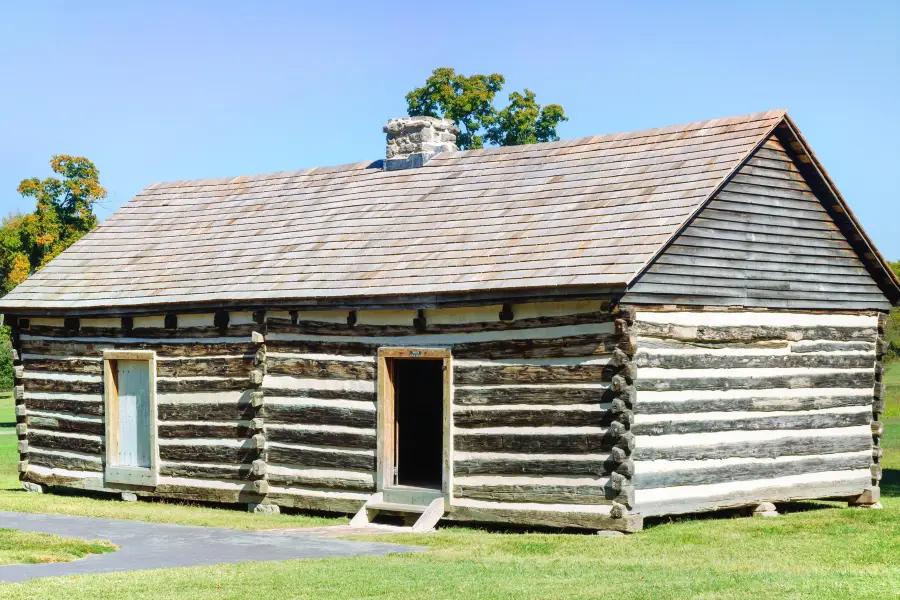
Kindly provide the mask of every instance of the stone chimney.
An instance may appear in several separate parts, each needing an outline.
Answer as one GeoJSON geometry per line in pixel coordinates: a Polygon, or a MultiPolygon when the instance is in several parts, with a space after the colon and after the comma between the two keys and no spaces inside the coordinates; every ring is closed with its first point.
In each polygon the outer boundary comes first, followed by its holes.
{"type": "Polygon", "coordinates": [[[382,130],[387,134],[386,157],[384,164],[384,170],[388,171],[420,167],[426,164],[432,157],[441,152],[458,150],[456,143],[456,136],[460,131],[451,120],[425,116],[390,119],[382,130]]]}

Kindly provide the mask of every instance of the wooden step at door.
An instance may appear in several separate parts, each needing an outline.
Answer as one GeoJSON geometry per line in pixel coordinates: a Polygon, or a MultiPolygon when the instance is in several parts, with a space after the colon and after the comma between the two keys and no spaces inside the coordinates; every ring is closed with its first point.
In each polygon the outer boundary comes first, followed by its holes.
{"type": "Polygon", "coordinates": [[[443,497],[443,493],[439,490],[433,489],[408,486],[392,486],[383,490],[383,501],[392,503],[403,504],[428,506],[435,498],[443,497]]]}
{"type": "MultiPolygon", "coordinates": [[[[370,525],[379,513],[384,513],[412,518],[416,516],[414,523],[407,530],[418,533],[432,531],[439,520],[443,517],[445,509],[443,496],[433,497],[427,504],[417,503],[395,502],[385,500],[385,492],[378,492],[371,497],[351,520],[350,525],[354,527],[365,527],[370,525]]],[[[400,494],[390,496],[394,499],[410,497],[400,494]]]]}

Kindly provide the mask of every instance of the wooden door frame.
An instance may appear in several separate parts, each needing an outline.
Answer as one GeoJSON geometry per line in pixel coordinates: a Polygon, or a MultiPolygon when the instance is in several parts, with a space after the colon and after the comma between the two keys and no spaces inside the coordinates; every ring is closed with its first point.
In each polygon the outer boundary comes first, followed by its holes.
{"type": "Polygon", "coordinates": [[[392,347],[383,347],[378,349],[377,358],[377,420],[376,487],[379,492],[394,486],[393,479],[394,463],[395,391],[393,379],[393,359],[441,359],[443,366],[443,415],[442,419],[443,441],[442,479],[441,490],[448,505],[452,499],[453,491],[453,430],[452,407],[452,356],[450,348],[392,347]]]}
{"type": "Polygon", "coordinates": [[[156,486],[158,481],[159,459],[157,433],[156,368],[156,351],[136,350],[128,351],[108,350],[103,352],[103,380],[105,439],[105,460],[104,477],[106,485],[115,484],[131,486],[156,486]],[[149,375],[148,379],[149,389],[150,464],[150,468],[126,467],[118,467],[118,375],[117,364],[119,360],[144,361],[148,362],[149,375]]]}

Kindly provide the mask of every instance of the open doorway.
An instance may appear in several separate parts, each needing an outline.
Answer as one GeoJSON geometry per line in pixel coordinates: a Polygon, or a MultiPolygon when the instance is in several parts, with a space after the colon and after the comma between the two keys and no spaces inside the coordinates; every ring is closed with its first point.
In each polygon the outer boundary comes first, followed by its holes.
{"type": "Polygon", "coordinates": [[[414,504],[434,497],[434,492],[449,498],[452,488],[452,422],[450,418],[450,383],[452,379],[451,353],[449,349],[435,348],[385,347],[378,350],[378,415],[377,490],[385,492],[385,498],[409,497],[402,503],[414,504]]]}
{"type": "Polygon", "coordinates": [[[442,482],[443,436],[443,361],[439,359],[394,359],[393,370],[395,426],[394,434],[396,485],[440,489],[442,482]]]}

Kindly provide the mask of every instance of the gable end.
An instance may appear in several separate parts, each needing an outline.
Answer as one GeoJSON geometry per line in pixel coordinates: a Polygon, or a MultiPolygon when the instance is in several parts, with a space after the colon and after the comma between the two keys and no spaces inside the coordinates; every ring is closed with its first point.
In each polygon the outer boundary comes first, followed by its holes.
{"type": "MultiPolygon", "coordinates": [[[[635,304],[668,304],[793,309],[887,310],[891,305],[882,288],[890,288],[885,281],[880,288],[873,275],[880,277],[879,266],[860,256],[859,238],[855,249],[849,238],[848,223],[837,224],[835,216],[846,215],[840,202],[822,203],[823,192],[810,186],[810,159],[804,164],[790,143],[791,131],[778,128],[631,286],[623,301],[635,304]]],[[[852,217],[846,216],[850,224],[856,224],[852,217]]]]}

